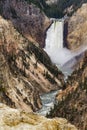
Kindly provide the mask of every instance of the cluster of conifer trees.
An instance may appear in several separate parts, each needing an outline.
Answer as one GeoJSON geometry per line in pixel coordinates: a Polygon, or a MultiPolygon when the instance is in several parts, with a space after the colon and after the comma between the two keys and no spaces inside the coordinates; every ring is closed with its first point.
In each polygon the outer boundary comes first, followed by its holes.
{"type": "Polygon", "coordinates": [[[46,4],[46,0],[26,0],[27,2],[35,4],[37,6],[46,13],[47,16],[50,17],[60,18],[64,16],[65,15],[64,10],[72,5],[73,5],[73,12],[70,12],[72,13],[67,15],[70,15],[84,3],[86,3],[87,1],[87,0],[57,0],[59,1],[55,4],[49,5],[46,4]]]}

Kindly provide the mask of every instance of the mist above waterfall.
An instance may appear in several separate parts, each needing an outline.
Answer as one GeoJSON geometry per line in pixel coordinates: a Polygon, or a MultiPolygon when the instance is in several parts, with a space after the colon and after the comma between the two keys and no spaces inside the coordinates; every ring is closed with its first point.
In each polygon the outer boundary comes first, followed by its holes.
{"type": "Polygon", "coordinates": [[[71,59],[72,55],[72,54],[68,49],[64,48],[52,48],[52,51],[51,49],[47,50],[46,48],[46,51],[50,57],[51,59],[54,63],[62,66],[71,59]]]}
{"type": "Polygon", "coordinates": [[[83,47],[85,46],[79,48],[77,51],[72,51],[68,49],[63,47],[63,36],[64,20],[54,20],[54,21],[49,29],[48,28],[47,35],[45,43],[46,41],[46,45],[44,49],[48,54],[53,62],[54,63],[58,66],[59,66],[63,69],[62,70],[66,71],[70,70],[68,71],[72,71],[72,67],[74,66],[77,61],[76,56],[78,56],[84,52],[87,48],[87,47],[83,47]]]}

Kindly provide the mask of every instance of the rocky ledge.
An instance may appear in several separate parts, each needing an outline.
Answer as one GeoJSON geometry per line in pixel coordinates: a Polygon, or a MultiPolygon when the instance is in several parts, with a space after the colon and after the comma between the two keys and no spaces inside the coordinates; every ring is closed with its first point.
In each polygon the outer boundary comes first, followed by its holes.
{"type": "Polygon", "coordinates": [[[26,112],[15,109],[10,108],[0,103],[0,129],[2,130],[6,130],[4,129],[9,130],[78,130],[65,119],[60,118],[48,119],[42,116],[37,115],[33,113],[26,113],[26,112]]]}

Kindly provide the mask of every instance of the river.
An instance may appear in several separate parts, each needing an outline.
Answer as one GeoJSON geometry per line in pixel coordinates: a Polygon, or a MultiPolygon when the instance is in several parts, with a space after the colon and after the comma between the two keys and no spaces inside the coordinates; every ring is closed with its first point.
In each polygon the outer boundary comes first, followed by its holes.
{"type": "Polygon", "coordinates": [[[55,99],[55,97],[58,92],[59,91],[54,91],[41,95],[41,98],[40,96],[42,103],[42,109],[40,109],[37,113],[41,115],[46,116],[47,113],[49,113],[50,109],[54,107],[55,99]]]}

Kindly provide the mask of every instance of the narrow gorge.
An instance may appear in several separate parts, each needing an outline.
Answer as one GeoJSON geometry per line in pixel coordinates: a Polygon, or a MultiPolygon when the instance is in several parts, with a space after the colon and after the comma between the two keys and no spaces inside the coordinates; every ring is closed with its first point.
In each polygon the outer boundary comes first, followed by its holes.
{"type": "Polygon", "coordinates": [[[87,35],[87,16],[86,14],[87,10],[87,6],[86,2],[79,0],[80,6],[74,0],[70,3],[62,0],[42,0],[44,1],[36,0],[1,0],[0,3],[0,130],[50,130],[87,130],[87,35]]]}

